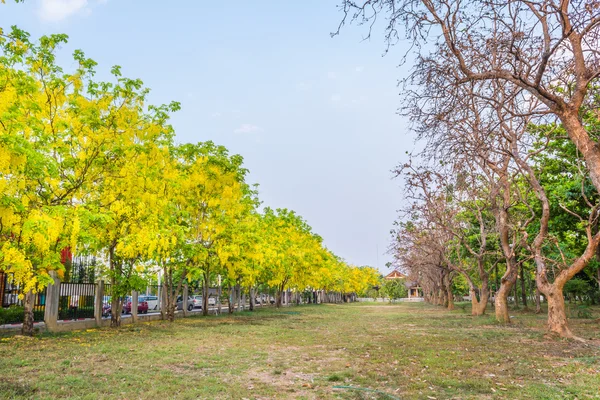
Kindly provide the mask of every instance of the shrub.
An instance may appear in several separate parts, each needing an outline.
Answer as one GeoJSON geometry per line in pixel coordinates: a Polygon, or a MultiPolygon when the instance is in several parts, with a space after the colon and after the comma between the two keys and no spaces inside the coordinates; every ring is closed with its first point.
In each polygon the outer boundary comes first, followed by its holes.
{"type": "Polygon", "coordinates": [[[0,325],[5,324],[9,324],[22,322],[24,317],[24,308],[20,306],[12,306],[7,308],[0,308],[0,325]]]}

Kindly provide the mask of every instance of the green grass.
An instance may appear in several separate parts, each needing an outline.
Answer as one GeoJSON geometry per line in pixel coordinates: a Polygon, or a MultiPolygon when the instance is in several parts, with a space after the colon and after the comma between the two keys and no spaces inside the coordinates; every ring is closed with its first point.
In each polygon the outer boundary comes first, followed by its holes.
{"type": "Polygon", "coordinates": [[[220,317],[194,317],[172,323],[154,322],[116,329],[97,329],[54,335],[44,334],[35,338],[5,337],[0,339],[0,398],[151,399],[288,399],[483,399],[571,399],[600,398],[600,332],[597,319],[571,319],[574,331],[589,340],[585,344],[557,339],[545,334],[543,315],[514,311],[513,325],[507,327],[496,324],[491,316],[473,317],[461,309],[451,312],[430,305],[410,303],[391,305],[363,304],[304,306],[277,310],[272,308],[220,317]]]}

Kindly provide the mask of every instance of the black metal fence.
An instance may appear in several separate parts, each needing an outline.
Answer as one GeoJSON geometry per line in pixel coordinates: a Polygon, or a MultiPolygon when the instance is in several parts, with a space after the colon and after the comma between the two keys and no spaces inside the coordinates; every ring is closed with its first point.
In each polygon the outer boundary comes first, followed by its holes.
{"type": "Polygon", "coordinates": [[[60,283],[60,289],[59,302],[58,319],[63,320],[69,320],[87,318],[94,318],[94,312],[95,295],[96,285],[93,283],[60,283]]]}
{"type": "Polygon", "coordinates": [[[76,283],[94,283],[97,276],[97,261],[95,257],[91,256],[75,256],[69,264],[65,265],[66,272],[65,275],[65,282],[76,283]]]}
{"type": "Polygon", "coordinates": [[[65,271],[64,282],[61,282],[60,287],[58,318],[60,320],[68,320],[90,318],[94,318],[96,267],[97,263],[95,257],[91,256],[77,256],[65,263],[65,271]]]}
{"type": "MultiPolygon", "coordinates": [[[[0,309],[0,324],[8,324],[19,323],[23,321],[24,313],[23,303],[24,299],[24,294],[21,287],[14,283],[14,274],[0,273],[0,298],[2,309],[0,309]]],[[[35,294],[33,311],[34,315],[34,321],[43,321],[45,308],[46,290],[35,294]]]]}

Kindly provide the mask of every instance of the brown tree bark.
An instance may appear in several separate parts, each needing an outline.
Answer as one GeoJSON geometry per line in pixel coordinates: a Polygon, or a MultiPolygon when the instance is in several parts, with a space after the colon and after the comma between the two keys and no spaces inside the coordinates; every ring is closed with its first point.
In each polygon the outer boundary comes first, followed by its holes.
{"type": "Polygon", "coordinates": [[[233,287],[230,283],[229,288],[229,295],[228,310],[229,314],[232,314],[234,310],[235,293],[233,287]]]}
{"type": "Polygon", "coordinates": [[[536,285],[535,292],[535,298],[536,308],[535,313],[537,314],[541,313],[541,295],[538,287],[536,285]]]}
{"type": "Polygon", "coordinates": [[[34,316],[33,309],[35,300],[35,296],[32,291],[28,291],[25,295],[24,304],[24,317],[22,327],[22,334],[28,336],[33,336],[34,332],[34,316]]]}
{"type": "Polygon", "coordinates": [[[250,311],[254,311],[255,301],[255,291],[254,287],[250,287],[249,292],[250,297],[249,302],[249,309],[250,311]]]}
{"type": "Polygon", "coordinates": [[[210,267],[207,261],[202,275],[203,281],[203,289],[202,287],[203,295],[203,299],[202,312],[203,316],[207,316],[209,312],[209,303],[208,305],[210,278],[210,267]]]}
{"type": "Polygon", "coordinates": [[[547,293],[548,315],[548,326],[550,331],[556,333],[561,337],[574,338],[574,336],[568,325],[562,288],[558,289],[553,288],[547,293]]]}
{"type": "Polygon", "coordinates": [[[480,316],[484,315],[486,310],[489,294],[489,290],[487,285],[482,285],[480,292],[480,297],[478,300],[474,288],[471,289],[472,315],[475,316],[480,316]]]}
{"type": "Polygon", "coordinates": [[[522,303],[523,305],[525,310],[528,310],[527,294],[526,287],[526,280],[524,272],[524,266],[522,262],[520,267],[521,283],[521,289],[522,303]]]}
{"type": "Polygon", "coordinates": [[[508,296],[514,284],[516,274],[513,270],[512,273],[507,276],[506,274],[502,278],[500,287],[496,294],[495,307],[495,313],[497,321],[503,323],[510,323],[510,319],[508,305],[508,296]]]}

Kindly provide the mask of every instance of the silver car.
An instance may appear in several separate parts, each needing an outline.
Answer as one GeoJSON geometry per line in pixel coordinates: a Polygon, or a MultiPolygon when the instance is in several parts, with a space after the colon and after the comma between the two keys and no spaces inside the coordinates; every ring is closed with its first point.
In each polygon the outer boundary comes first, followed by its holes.
{"type": "MultiPolygon", "coordinates": [[[[190,296],[188,296],[188,302],[187,309],[188,311],[192,311],[194,307],[194,298],[190,296]]],[[[183,310],[183,296],[178,296],[177,299],[177,310],[183,310]]]]}

